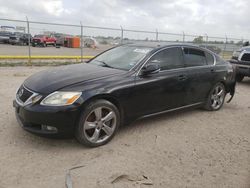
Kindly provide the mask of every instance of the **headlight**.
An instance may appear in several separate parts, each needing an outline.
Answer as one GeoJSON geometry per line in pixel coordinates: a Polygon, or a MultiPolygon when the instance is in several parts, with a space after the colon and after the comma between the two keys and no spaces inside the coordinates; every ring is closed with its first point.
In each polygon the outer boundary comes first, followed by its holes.
{"type": "Polygon", "coordinates": [[[79,92],[61,92],[57,91],[49,95],[44,99],[42,100],[41,105],[52,106],[61,106],[70,105],[74,103],[81,95],[83,93],[79,92]]]}

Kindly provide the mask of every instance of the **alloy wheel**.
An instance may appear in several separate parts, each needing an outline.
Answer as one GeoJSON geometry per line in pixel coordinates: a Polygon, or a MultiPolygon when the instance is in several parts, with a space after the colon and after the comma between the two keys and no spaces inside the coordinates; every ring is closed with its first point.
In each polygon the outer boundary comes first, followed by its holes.
{"type": "Polygon", "coordinates": [[[219,109],[223,104],[225,96],[225,91],[223,86],[219,85],[217,85],[214,89],[211,96],[211,107],[215,110],[219,109]]]}
{"type": "Polygon", "coordinates": [[[116,128],[117,124],[117,118],[115,112],[110,108],[106,107],[102,106],[104,107],[98,107],[93,110],[88,114],[83,126],[83,129],[84,133],[83,133],[88,141],[94,144],[96,144],[104,142],[112,136],[116,128]]]}

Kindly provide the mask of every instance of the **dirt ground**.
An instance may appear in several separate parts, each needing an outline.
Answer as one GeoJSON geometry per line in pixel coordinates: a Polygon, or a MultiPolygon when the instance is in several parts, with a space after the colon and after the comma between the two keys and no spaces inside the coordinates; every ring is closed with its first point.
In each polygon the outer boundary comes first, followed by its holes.
{"type": "Polygon", "coordinates": [[[250,182],[250,79],[245,79],[242,84],[238,84],[236,96],[232,102],[224,105],[223,109],[217,112],[209,112],[198,109],[172,113],[138,121],[129,126],[122,127],[112,141],[105,146],[92,149],[86,148],[77,143],[74,139],[60,140],[41,138],[28,133],[20,128],[15,118],[12,103],[16,90],[26,77],[38,71],[46,69],[46,67],[15,67],[11,68],[0,68],[0,102],[1,106],[0,115],[0,188],[64,188],[66,171],[71,167],[83,165],[84,167],[70,171],[74,188],[122,188],[139,187],[146,188],[157,187],[169,188],[182,187],[210,187],[250,188],[250,182]]]}

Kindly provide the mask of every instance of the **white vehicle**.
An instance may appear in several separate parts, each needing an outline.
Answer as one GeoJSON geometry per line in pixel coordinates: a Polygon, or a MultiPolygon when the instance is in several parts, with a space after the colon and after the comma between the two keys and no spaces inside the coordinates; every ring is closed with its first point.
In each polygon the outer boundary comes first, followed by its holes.
{"type": "Polygon", "coordinates": [[[239,82],[241,82],[244,78],[246,76],[250,77],[250,46],[246,46],[234,52],[231,61],[230,59],[230,63],[235,65],[237,67],[237,71],[236,80],[239,82]]]}

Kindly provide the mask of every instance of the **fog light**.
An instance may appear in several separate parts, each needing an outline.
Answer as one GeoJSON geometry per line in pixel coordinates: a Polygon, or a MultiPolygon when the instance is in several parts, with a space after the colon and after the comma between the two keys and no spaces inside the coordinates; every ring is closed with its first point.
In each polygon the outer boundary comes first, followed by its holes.
{"type": "Polygon", "coordinates": [[[42,130],[50,131],[57,132],[57,128],[52,126],[44,125],[41,126],[42,130]]]}

